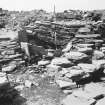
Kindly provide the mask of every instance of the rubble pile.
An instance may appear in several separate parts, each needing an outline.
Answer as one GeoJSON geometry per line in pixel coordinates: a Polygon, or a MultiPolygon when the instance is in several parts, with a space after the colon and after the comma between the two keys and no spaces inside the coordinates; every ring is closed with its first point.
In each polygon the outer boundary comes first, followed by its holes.
{"type": "MultiPolygon", "coordinates": [[[[40,78],[42,77],[43,80],[46,76],[51,78],[50,82],[51,84],[55,84],[60,87],[60,88],[67,96],[61,103],[61,104],[66,105],[76,105],[79,103],[82,105],[94,105],[99,103],[103,103],[105,96],[104,86],[98,82],[99,83],[93,83],[100,80],[104,80],[104,78],[100,78],[104,75],[105,69],[105,43],[104,38],[102,38],[100,34],[94,33],[88,28],[84,25],[77,24],[77,25],[63,25],[52,23],[37,23],[32,29],[31,27],[32,33],[39,41],[41,44],[42,40],[43,40],[47,46],[55,46],[57,50],[53,49],[48,49],[48,51],[47,55],[45,55],[43,59],[40,59],[37,63],[24,68],[26,72],[19,77],[13,77],[13,80],[11,79],[12,75],[11,73],[8,77],[7,73],[12,71],[16,69],[22,64],[25,62],[22,59],[23,55],[19,52],[20,47],[18,43],[16,41],[7,39],[4,41],[1,40],[0,45],[0,52],[1,50],[0,61],[1,65],[0,82],[1,84],[4,83],[12,81],[18,84],[15,88],[16,89],[20,91],[21,91],[25,88],[29,88],[30,89],[33,85],[37,87],[39,86],[39,82],[35,80],[35,76],[37,76],[33,74],[38,74],[39,72],[40,78]],[[63,48],[59,50],[58,46],[63,46],[63,48]],[[75,31],[71,30],[73,29],[77,29],[75,31]]],[[[35,44],[38,45],[39,43],[35,44]]]]}
{"type": "Polygon", "coordinates": [[[0,44],[0,62],[1,66],[0,64],[1,68],[1,71],[6,72],[11,72],[12,71],[22,64],[24,64],[24,61],[22,61],[22,55],[19,51],[20,49],[19,43],[18,45],[17,41],[9,39],[6,39],[0,38],[1,39],[0,44]]]}
{"type": "Polygon", "coordinates": [[[70,41],[64,49],[62,49],[63,54],[59,57],[57,57],[51,58],[53,59],[49,61],[48,62],[46,58],[44,61],[40,61],[39,63],[47,68],[47,72],[49,76],[54,77],[54,82],[62,89],[64,93],[68,94],[72,94],[70,95],[68,95],[63,101],[63,105],[76,105],[79,103],[82,105],[94,105],[99,103],[97,102],[101,102],[101,97],[103,101],[104,99],[105,93],[104,91],[105,87],[104,87],[98,83],[94,83],[95,81],[99,81],[104,74],[105,64],[105,54],[103,49],[105,41],[104,42],[104,38],[102,38],[100,34],[94,34],[90,32],[92,31],[81,31],[76,34],[72,41],[74,41],[74,43],[70,41]],[[80,89],[75,90],[78,86],[80,89]],[[84,88],[81,90],[80,86],[84,88]],[[91,89],[93,88],[94,86],[94,89],[92,91],[91,89]],[[88,90],[86,89],[90,89],[91,90],[88,90]],[[93,86],[92,87],[92,88],[89,87],[93,86]],[[79,97],[78,95],[79,93],[79,97]],[[83,93],[83,97],[82,95],[83,93]]]}
{"type": "Polygon", "coordinates": [[[66,95],[59,105],[105,105],[105,46],[104,29],[105,25],[104,21],[97,21],[101,19],[101,14],[98,18],[98,14],[96,14],[94,10],[89,17],[89,11],[85,13],[82,11],[75,11],[71,10],[60,13],[56,13],[54,18],[51,13],[48,13],[43,10],[36,10],[23,12],[7,11],[0,9],[0,69],[0,104],[5,105],[9,104],[18,105],[25,105],[23,104],[18,104],[19,100],[15,98],[17,98],[19,94],[27,99],[27,105],[38,105],[40,104],[58,105],[57,101],[61,99],[60,94],[66,95]],[[26,61],[25,57],[21,50],[20,46],[16,39],[14,40],[8,36],[14,37],[16,32],[12,33],[11,30],[19,30],[22,28],[28,33],[24,33],[30,36],[28,37],[29,41],[28,44],[32,47],[29,51],[30,53],[32,49],[32,55],[28,61],[26,61]],[[34,53],[36,54],[34,57],[34,53]],[[12,101],[16,101],[15,103],[12,101]]]}
{"type": "Polygon", "coordinates": [[[27,25],[26,30],[32,30],[35,35],[34,35],[36,39],[38,39],[40,44],[40,42],[42,43],[43,41],[44,45],[48,46],[48,45],[53,48],[56,46],[59,47],[61,47],[67,44],[74,36],[77,31],[80,27],[84,27],[86,23],[81,24],[79,21],[78,24],[74,23],[64,23],[56,22],[58,23],[50,22],[36,22],[35,26],[28,26],[27,25]]]}

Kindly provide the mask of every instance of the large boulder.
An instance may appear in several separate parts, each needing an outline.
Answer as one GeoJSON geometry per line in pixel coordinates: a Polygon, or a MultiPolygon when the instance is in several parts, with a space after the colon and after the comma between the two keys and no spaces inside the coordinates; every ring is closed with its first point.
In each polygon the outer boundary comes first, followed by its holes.
{"type": "Polygon", "coordinates": [[[84,75],[85,74],[83,70],[70,70],[70,72],[65,74],[67,78],[68,77],[69,78],[76,77],[80,76],[80,77],[84,75]]]}
{"type": "Polygon", "coordinates": [[[62,71],[59,72],[66,78],[70,79],[74,81],[81,79],[82,77],[86,75],[86,73],[79,67],[77,66],[73,66],[69,68],[62,68],[62,71]]]}
{"type": "Polygon", "coordinates": [[[88,59],[88,55],[85,54],[80,52],[74,51],[70,51],[72,52],[66,53],[64,54],[64,58],[65,56],[66,58],[74,61],[83,62],[87,60],[88,59]]]}
{"type": "Polygon", "coordinates": [[[82,69],[78,66],[71,66],[73,67],[63,68],[62,67],[62,72],[64,70],[70,73],[72,69],[73,70],[76,70],[77,71],[82,69]]]}
{"type": "Polygon", "coordinates": [[[66,53],[65,52],[64,56],[69,59],[80,59],[82,57],[86,57],[87,55],[83,53],[74,51],[70,51],[72,52],[66,53]]]}
{"type": "Polygon", "coordinates": [[[89,73],[94,72],[96,70],[96,66],[92,64],[83,63],[79,63],[78,65],[84,72],[89,73]]]}
{"type": "Polygon", "coordinates": [[[58,58],[60,57],[57,57],[55,58],[51,61],[52,66],[53,65],[55,65],[65,67],[69,67],[73,65],[73,63],[66,58],[64,57],[58,58]]]}

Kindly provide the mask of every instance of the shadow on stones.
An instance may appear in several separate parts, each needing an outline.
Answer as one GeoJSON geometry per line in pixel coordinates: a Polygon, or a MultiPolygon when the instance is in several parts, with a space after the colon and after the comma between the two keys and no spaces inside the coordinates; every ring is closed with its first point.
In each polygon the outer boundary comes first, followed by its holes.
{"type": "Polygon", "coordinates": [[[77,81],[76,79],[76,81],[74,80],[76,83],[77,87],[80,87],[85,85],[91,82],[102,82],[104,80],[101,80],[101,77],[105,77],[105,74],[103,73],[103,69],[101,69],[92,73],[90,73],[90,76],[85,78],[82,78],[77,81]]]}
{"type": "Polygon", "coordinates": [[[5,84],[0,85],[0,105],[25,105],[26,99],[19,95],[21,94],[15,89],[13,89],[15,88],[11,86],[10,83],[3,83],[5,84]]]}

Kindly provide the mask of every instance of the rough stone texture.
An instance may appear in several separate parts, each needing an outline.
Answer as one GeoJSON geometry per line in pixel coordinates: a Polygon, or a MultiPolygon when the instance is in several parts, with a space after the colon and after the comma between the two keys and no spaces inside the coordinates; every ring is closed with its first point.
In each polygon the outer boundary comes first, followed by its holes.
{"type": "Polygon", "coordinates": [[[80,67],[81,67],[82,70],[87,73],[94,72],[96,70],[96,66],[92,64],[81,63],[77,65],[80,67]]]}
{"type": "Polygon", "coordinates": [[[93,54],[93,59],[100,60],[98,59],[103,59],[105,55],[104,54],[102,51],[96,50],[95,50],[93,54]]]}
{"type": "Polygon", "coordinates": [[[105,59],[101,59],[103,60],[92,60],[92,64],[94,64],[95,65],[97,70],[104,67],[105,63],[105,59]]]}
{"type": "Polygon", "coordinates": [[[67,66],[71,67],[73,65],[71,61],[70,61],[66,58],[64,57],[60,57],[62,58],[56,58],[51,61],[51,64],[59,66],[67,66]]]}
{"type": "Polygon", "coordinates": [[[65,53],[64,55],[67,59],[78,60],[83,60],[87,58],[88,56],[86,54],[79,52],[75,52],[71,51],[70,53],[65,53]]]}
{"type": "Polygon", "coordinates": [[[9,71],[7,72],[13,71],[16,67],[15,63],[14,65],[12,65],[14,64],[10,65],[6,67],[2,68],[3,73],[4,72],[6,72],[9,71]]]}

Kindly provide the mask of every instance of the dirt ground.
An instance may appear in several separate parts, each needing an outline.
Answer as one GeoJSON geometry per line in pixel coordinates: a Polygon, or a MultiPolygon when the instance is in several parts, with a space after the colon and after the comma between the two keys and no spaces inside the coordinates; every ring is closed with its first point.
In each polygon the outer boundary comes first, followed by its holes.
{"type": "Polygon", "coordinates": [[[60,104],[60,100],[62,99],[64,95],[56,84],[51,84],[49,83],[49,79],[47,78],[45,78],[41,80],[39,84],[41,84],[37,87],[34,86],[30,89],[24,89],[22,92],[22,93],[25,97],[27,100],[28,105],[35,105],[33,104],[38,105],[59,105],[60,104]]]}
{"type": "MultiPolygon", "coordinates": [[[[21,105],[60,105],[60,100],[61,100],[63,99],[65,95],[58,86],[54,83],[51,82],[54,82],[50,79],[52,78],[46,77],[42,78],[40,74],[36,74],[34,79],[36,80],[39,85],[37,86],[34,85],[30,88],[25,87],[24,89],[20,91],[21,96],[23,97],[23,102],[22,100],[23,104],[22,102],[21,105]]],[[[20,105],[20,102],[19,104],[20,105]]]]}

